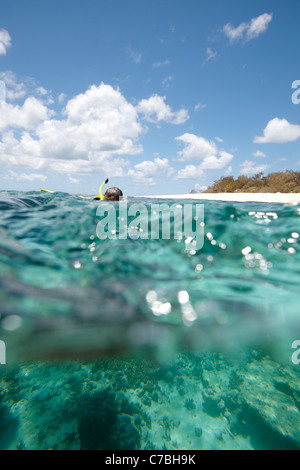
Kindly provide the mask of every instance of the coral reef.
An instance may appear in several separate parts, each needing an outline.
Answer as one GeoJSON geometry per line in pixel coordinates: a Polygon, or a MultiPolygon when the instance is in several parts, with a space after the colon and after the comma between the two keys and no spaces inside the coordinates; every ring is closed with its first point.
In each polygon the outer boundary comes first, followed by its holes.
{"type": "Polygon", "coordinates": [[[0,384],[0,449],[59,449],[140,450],[225,449],[252,449],[259,450],[300,449],[300,375],[297,366],[282,365],[255,350],[237,359],[218,353],[178,354],[171,363],[162,367],[143,358],[116,358],[91,363],[77,362],[56,364],[52,363],[27,364],[15,369],[1,369],[0,384]]]}

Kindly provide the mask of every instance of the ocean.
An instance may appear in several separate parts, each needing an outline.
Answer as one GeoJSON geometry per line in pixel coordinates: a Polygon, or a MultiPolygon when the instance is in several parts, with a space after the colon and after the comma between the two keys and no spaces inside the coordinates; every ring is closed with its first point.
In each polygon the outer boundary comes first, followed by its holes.
{"type": "Polygon", "coordinates": [[[101,236],[99,202],[63,193],[0,191],[0,386],[0,449],[56,450],[259,450],[300,449],[300,206],[279,204],[157,200],[129,198],[127,204],[129,218],[125,224],[118,203],[110,203],[112,217],[107,220],[107,238],[101,236]],[[153,206],[162,203],[165,212],[172,207],[182,208],[199,231],[199,243],[182,227],[181,233],[171,211],[169,233],[161,225],[155,237],[145,236],[145,227],[149,227],[153,206]],[[136,220],[129,211],[139,204],[143,209],[136,220]]]}

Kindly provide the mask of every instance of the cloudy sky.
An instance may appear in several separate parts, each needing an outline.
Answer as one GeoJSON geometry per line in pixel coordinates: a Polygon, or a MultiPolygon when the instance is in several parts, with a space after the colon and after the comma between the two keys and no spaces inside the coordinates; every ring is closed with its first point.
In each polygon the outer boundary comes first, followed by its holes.
{"type": "Polygon", "coordinates": [[[112,185],[121,187],[126,195],[180,194],[204,188],[223,175],[266,173],[288,169],[300,170],[300,98],[299,41],[300,3],[296,0],[251,0],[38,0],[2,0],[0,7],[0,189],[38,190],[42,188],[84,194],[95,194],[104,179],[109,177],[112,185]]]}

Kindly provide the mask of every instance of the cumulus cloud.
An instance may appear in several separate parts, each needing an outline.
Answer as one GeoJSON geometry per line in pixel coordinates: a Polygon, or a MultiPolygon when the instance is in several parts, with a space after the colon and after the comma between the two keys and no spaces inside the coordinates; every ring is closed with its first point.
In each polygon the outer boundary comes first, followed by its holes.
{"type": "Polygon", "coordinates": [[[177,175],[177,179],[197,179],[202,177],[204,173],[204,170],[200,167],[202,166],[188,165],[183,169],[179,170],[177,175]]]}
{"type": "Polygon", "coordinates": [[[43,136],[52,139],[52,131],[54,134],[68,131],[69,136],[68,141],[76,140],[73,144],[75,152],[81,155],[87,151],[121,155],[128,154],[135,154],[141,152],[141,147],[136,144],[136,140],[142,131],[142,127],[138,120],[138,116],[135,107],[129,103],[122,95],[119,90],[116,90],[109,85],[103,83],[98,86],[93,86],[85,92],[68,101],[64,111],[65,121],[54,121],[50,124],[46,122],[40,132],[43,136]]]}
{"type": "Polygon", "coordinates": [[[53,113],[42,102],[37,99],[33,97],[28,97],[22,106],[17,106],[4,102],[0,102],[0,132],[2,132],[8,128],[22,128],[28,130],[35,129],[37,125],[41,122],[47,120],[53,113]]]}
{"type": "Polygon", "coordinates": [[[98,86],[93,86],[84,93],[76,96],[67,102],[62,119],[53,119],[53,112],[40,101],[33,97],[28,97],[22,106],[16,106],[2,102],[0,110],[0,129],[2,133],[2,139],[0,143],[0,162],[4,167],[15,166],[22,166],[37,169],[42,168],[61,173],[91,173],[95,171],[109,171],[112,176],[123,176],[125,167],[130,163],[120,156],[136,154],[142,152],[142,146],[136,141],[144,129],[138,119],[138,114],[134,106],[127,102],[120,92],[103,83],[98,86]],[[111,157],[116,157],[112,162],[111,157]]]}
{"type": "Polygon", "coordinates": [[[260,158],[265,158],[266,156],[267,155],[263,152],[259,150],[256,151],[251,154],[255,157],[260,158]]]}
{"type": "Polygon", "coordinates": [[[177,124],[182,124],[186,122],[189,118],[188,112],[184,109],[174,112],[171,110],[170,106],[165,103],[166,97],[162,97],[156,94],[147,99],[144,99],[139,102],[137,106],[137,111],[144,116],[144,117],[148,122],[157,123],[164,121],[168,123],[177,124]]]}
{"type": "Polygon", "coordinates": [[[209,141],[202,137],[199,137],[193,134],[186,133],[181,136],[177,137],[176,136],[176,140],[187,145],[185,147],[182,151],[178,152],[180,162],[181,161],[185,161],[198,160],[208,158],[217,155],[218,151],[217,146],[213,141],[209,141]]]}
{"type": "Polygon", "coordinates": [[[285,119],[274,118],[269,122],[263,132],[263,136],[255,136],[253,143],[282,143],[293,142],[300,138],[300,125],[291,124],[285,119]]]}
{"type": "Polygon", "coordinates": [[[0,32],[0,55],[6,55],[7,51],[8,48],[11,47],[11,37],[7,30],[3,29],[1,29],[0,32]]]}
{"type": "Polygon", "coordinates": [[[241,167],[240,174],[247,175],[256,174],[261,172],[265,172],[269,167],[270,169],[270,165],[265,164],[263,165],[257,165],[256,162],[250,161],[247,160],[240,165],[241,167]]]}
{"type": "Polygon", "coordinates": [[[223,27],[223,31],[230,41],[232,43],[242,40],[248,41],[253,39],[257,37],[266,31],[273,17],[273,14],[264,13],[264,14],[252,19],[248,22],[244,22],[239,25],[240,26],[234,27],[229,23],[228,23],[223,27]]]}
{"type": "Polygon", "coordinates": [[[42,98],[46,104],[53,104],[53,99],[50,92],[43,87],[37,85],[36,81],[31,77],[25,77],[19,78],[14,72],[7,70],[9,71],[0,72],[0,79],[5,83],[6,93],[6,101],[15,101],[20,100],[27,96],[34,96],[38,98],[42,98]]]}
{"type": "Polygon", "coordinates": [[[47,176],[46,176],[42,174],[33,174],[17,173],[11,170],[9,170],[7,174],[3,176],[3,179],[8,180],[13,180],[17,182],[24,181],[31,181],[29,182],[36,181],[43,181],[43,182],[47,180],[47,176]]]}
{"type": "Polygon", "coordinates": [[[179,179],[196,179],[202,177],[204,174],[205,170],[218,170],[223,168],[229,164],[233,160],[233,155],[223,151],[219,151],[220,157],[218,158],[214,156],[206,158],[201,164],[196,166],[194,165],[188,165],[183,169],[179,170],[177,177],[179,179]]]}
{"type": "Polygon", "coordinates": [[[225,172],[226,175],[230,175],[230,173],[232,173],[233,168],[232,168],[231,164],[230,167],[229,165],[225,172]]]}
{"type": "MultiPolygon", "coordinates": [[[[155,100],[143,100],[136,106],[128,102],[118,89],[114,89],[112,86],[102,83],[98,86],[94,85],[84,92],[67,101],[60,115],[54,113],[43,99],[47,90],[41,87],[38,91],[40,98],[28,97],[21,106],[8,103],[0,103],[0,164],[2,168],[27,168],[71,175],[77,174],[108,173],[112,176],[121,177],[126,176],[130,162],[128,157],[142,152],[143,148],[139,140],[146,130],[142,121],[143,117],[157,122],[163,120],[172,124],[178,124],[187,118],[185,110],[173,112],[162,97],[155,95],[155,100]]],[[[155,169],[150,164],[134,167],[132,175],[135,179],[153,178],[158,170],[166,171],[166,161],[158,159],[154,161],[155,169]]]]}
{"type": "Polygon", "coordinates": [[[18,82],[15,74],[11,71],[0,72],[0,79],[5,83],[6,89],[6,98],[11,101],[18,99],[24,98],[27,94],[26,85],[24,82],[18,82]]]}
{"type": "Polygon", "coordinates": [[[203,186],[199,184],[195,184],[195,187],[194,187],[196,191],[200,193],[204,191],[208,188],[207,186],[203,186]]]}
{"type": "Polygon", "coordinates": [[[58,103],[62,103],[64,102],[66,98],[66,94],[62,93],[58,96],[58,103]]]}
{"type": "Polygon", "coordinates": [[[140,184],[144,184],[148,186],[153,186],[156,184],[155,177],[158,177],[164,174],[165,175],[169,176],[175,171],[171,167],[167,158],[155,158],[154,161],[145,161],[135,165],[134,169],[130,169],[128,172],[128,176],[131,176],[134,180],[136,182],[140,184]]]}
{"type": "Polygon", "coordinates": [[[201,137],[196,136],[192,134],[185,134],[175,139],[186,144],[186,146],[183,151],[178,152],[179,158],[180,161],[203,160],[199,165],[188,165],[183,169],[179,170],[176,178],[183,179],[196,179],[202,176],[206,170],[218,170],[227,166],[233,159],[233,155],[222,150],[219,151],[216,145],[213,141],[209,141],[201,137]]]}
{"type": "Polygon", "coordinates": [[[228,153],[224,151],[219,151],[219,153],[220,157],[218,158],[215,156],[213,156],[205,158],[201,165],[201,168],[207,170],[216,170],[224,168],[227,165],[232,161],[233,157],[233,155],[228,153]]]}

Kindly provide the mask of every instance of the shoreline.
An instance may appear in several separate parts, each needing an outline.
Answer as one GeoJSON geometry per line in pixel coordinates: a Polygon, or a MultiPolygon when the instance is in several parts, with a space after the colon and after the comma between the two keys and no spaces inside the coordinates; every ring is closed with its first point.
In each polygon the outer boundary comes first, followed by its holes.
{"type": "Polygon", "coordinates": [[[206,194],[200,193],[198,194],[168,195],[138,196],[140,198],[163,199],[185,199],[209,201],[241,202],[253,202],[272,203],[295,204],[300,204],[300,193],[204,193],[206,194]]]}

